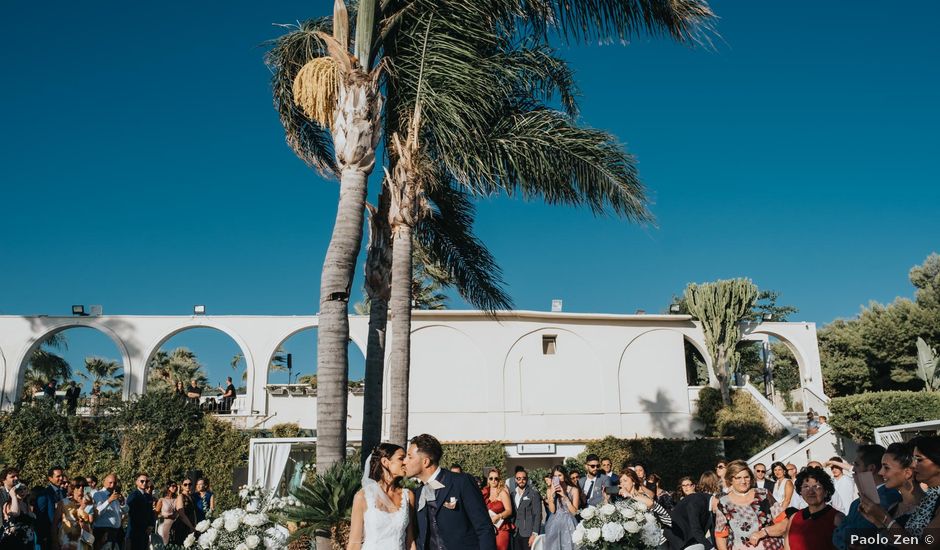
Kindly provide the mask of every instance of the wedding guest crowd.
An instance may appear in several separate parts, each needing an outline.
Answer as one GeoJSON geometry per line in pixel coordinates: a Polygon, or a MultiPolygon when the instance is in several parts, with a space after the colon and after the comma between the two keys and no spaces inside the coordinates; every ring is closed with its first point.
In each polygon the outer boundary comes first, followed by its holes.
{"type": "Polygon", "coordinates": [[[20,478],[18,469],[10,466],[0,471],[0,510],[2,514],[0,525],[0,550],[150,550],[155,543],[182,545],[199,520],[212,517],[214,510],[214,497],[206,478],[167,481],[161,494],[154,496],[154,486],[148,474],[141,472],[133,477],[134,489],[125,495],[117,475],[112,473],[104,477],[99,489],[96,476],[67,476],[64,467],[54,466],[48,469],[44,486],[37,486],[31,490],[20,478]]]}

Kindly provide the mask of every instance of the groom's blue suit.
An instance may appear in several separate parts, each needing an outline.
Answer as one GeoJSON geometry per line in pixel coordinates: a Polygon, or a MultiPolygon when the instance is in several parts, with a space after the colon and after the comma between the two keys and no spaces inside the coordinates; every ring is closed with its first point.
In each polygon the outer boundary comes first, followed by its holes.
{"type": "Polygon", "coordinates": [[[434,501],[428,501],[423,508],[417,512],[418,534],[416,543],[419,550],[496,550],[495,531],[480,491],[469,475],[442,469],[435,479],[444,486],[436,490],[434,501]]]}

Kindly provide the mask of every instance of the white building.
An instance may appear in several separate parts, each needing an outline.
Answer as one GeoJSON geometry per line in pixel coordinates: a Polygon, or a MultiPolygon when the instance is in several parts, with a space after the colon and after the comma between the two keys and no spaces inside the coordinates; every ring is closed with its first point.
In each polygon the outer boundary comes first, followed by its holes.
{"type": "MultiPolygon", "coordinates": [[[[689,341],[709,363],[700,326],[687,315],[628,315],[519,311],[500,312],[494,317],[478,311],[414,311],[410,395],[410,432],[435,434],[443,441],[502,441],[512,457],[530,456],[548,461],[578,452],[586,441],[609,436],[694,438],[693,412],[699,388],[688,384],[684,346],[689,341]]],[[[212,327],[228,335],[241,347],[247,367],[247,394],[238,398],[232,420],[244,428],[268,428],[277,423],[294,422],[311,429],[316,427],[316,395],[307,387],[266,384],[269,365],[278,347],[295,333],[317,326],[317,316],[184,316],[0,317],[0,406],[10,407],[20,393],[26,360],[47,336],[74,326],[94,327],[111,337],[121,352],[125,377],[123,395],[126,400],[146,391],[147,365],[161,345],[180,331],[195,327],[212,327]]],[[[771,335],[786,343],[800,364],[802,407],[827,412],[814,323],[765,323],[745,325],[745,339],[765,339],[771,335]]],[[[361,439],[362,396],[350,394],[348,434],[351,443],[361,439]]],[[[351,341],[365,353],[368,317],[350,316],[351,341]]],[[[765,411],[768,420],[796,433],[794,425],[756,391],[752,392],[765,411]]],[[[780,447],[785,450],[800,442],[798,437],[780,447]]]]}

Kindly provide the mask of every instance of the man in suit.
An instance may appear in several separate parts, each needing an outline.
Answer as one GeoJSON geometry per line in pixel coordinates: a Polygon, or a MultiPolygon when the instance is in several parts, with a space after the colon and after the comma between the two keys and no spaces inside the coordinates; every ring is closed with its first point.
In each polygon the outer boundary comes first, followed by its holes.
{"type": "Polygon", "coordinates": [[[153,530],[155,519],[153,508],[153,498],[145,490],[149,481],[149,476],[145,473],[138,473],[135,477],[135,489],[127,496],[126,503],[128,510],[128,520],[127,539],[130,545],[128,550],[149,550],[150,536],[153,530]]]}
{"type": "Polygon", "coordinates": [[[496,550],[494,528],[480,491],[469,475],[441,469],[439,465],[443,452],[440,442],[432,435],[422,434],[411,440],[404,463],[407,476],[419,479],[423,484],[417,504],[418,535],[416,542],[418,550],[496,550]]]}
{"type": "Polygon", "coordinates": [[[758,463],[754,465],[754,470],[756,487],[766,489],[772,493],[774,489],[774,482],[766,478],[767,471],[766,466],[762,463],[758,463]]]}
{"type": "Polygon", "coordinates": [[[582,508],[589,506],[599,506],[603,501],[604,488],[610,484],[610,479],[600,468],[600,458],[595,454],[589,454],[586,459],[585,463],[586,471],[586,476],[579,480],[579,487],[583,496],[582,503],[582,508]]]}
{"type": "Polygon", "coordinates": [[[62,498],[59,487],[64,476],[64,469],[59,466],[52,466],[47,473],[48,484],[38,495],[36,501],[36,520],[35,527],[38,546],[43,550],[49,550],[57,547],[54,535],[57,527],[54,523],[56,505],[62,498]]]}
{"type": "Polygon", "coordinates": [[[528,483],[528,474],[524,468],[516,471],[514,479],[516,488],[510,493],[515,526],[515,530],[512,540],[512,550],[529,550],[534,542],[541,525],[542,511],[542,502],[540,494],[528,483]]]}

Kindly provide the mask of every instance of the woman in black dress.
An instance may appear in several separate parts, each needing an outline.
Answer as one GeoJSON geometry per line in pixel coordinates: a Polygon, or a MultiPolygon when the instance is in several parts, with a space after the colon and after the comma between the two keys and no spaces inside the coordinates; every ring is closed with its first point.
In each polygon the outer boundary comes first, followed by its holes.
{"type": "Polygon", "coordinates": [[[193,483],[191,479],[184,479],[180,484],[180,489],[176,504],[178,515],[171,528],[170,533],[170,542],[173,544],[182,545],[187,536],[194,531],[196,523],[196,507],[195,502],[192,497],[192,485],[193,483]]]}

